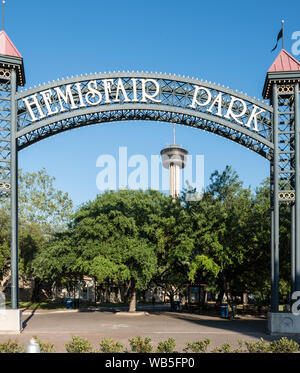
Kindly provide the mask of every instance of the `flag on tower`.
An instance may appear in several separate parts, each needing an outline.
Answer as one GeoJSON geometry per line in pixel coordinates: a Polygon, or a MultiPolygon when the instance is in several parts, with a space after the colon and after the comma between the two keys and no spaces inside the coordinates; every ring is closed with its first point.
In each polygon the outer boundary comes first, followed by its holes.
{"type": "MultiPolygon", "coordinates": [[[[283,39],[283,27],[284,21],[282,21],[282,24],[281,29],[278,34],[276,43],[275,47],[270,51],[272,52],[276,49],[278,45],[278,41],[282,38],[283,39]]],[[[283,47],[283,41],[282,42],[282,49],[283,47]]]]}

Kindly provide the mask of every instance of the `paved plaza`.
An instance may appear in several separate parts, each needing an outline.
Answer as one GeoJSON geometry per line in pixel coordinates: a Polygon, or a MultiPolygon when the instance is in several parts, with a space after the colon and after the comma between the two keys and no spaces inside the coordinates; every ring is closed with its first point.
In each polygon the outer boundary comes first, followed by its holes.
{"type": "Polygon", "coordinates": [[[0,342],[10,339],[15,340],[22,344],[27,344],[32,336],[36,336],[44,342],[54,343],[57,352],[66,352],[64,345],[71,340],[72,334],[87,338],[96,349],[100,341],[105,338],[111,338],[116,341],[120,341],[125,347],[129,347],[128,339],[137,336],[150,337],[155,347],[159,342],[171,337],[176,340],[176,351],[181,352],[186,342],[191,342],[207,338],[211,339],[210,350],[227,342],[234,346],[238,347],[238,340],[247,341],[255,341],[262,337],[267,340],[271,340],[275,338],[266,334],[267,320],[262,317],[242,316],[232,321],[215,316],[208,316],[179,312],[170,312],[166,310],[149,308],[137,315],[133,315],[106,309],[88,310],[33,311],[27,310],[23,314],[24,329],[20,335],[9,334],[0,334],[0,342]]]}

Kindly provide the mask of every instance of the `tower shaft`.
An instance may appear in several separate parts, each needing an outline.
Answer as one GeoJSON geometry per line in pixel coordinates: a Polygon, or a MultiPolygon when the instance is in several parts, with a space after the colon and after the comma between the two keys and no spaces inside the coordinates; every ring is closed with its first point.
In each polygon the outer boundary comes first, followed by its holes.
{"type": "Polygon", "coordinates": [[[181,186],[180,173],[180,168],[179,166],[175,164],[171,164],[170,167],[170,197],[171,195],[173,199],[178,198],[180,195],[181,186]]]}

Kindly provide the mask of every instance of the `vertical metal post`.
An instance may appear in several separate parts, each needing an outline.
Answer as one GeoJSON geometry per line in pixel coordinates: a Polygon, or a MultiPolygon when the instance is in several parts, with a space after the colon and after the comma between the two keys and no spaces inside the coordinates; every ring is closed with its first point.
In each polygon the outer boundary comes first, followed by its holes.
{"type": "Polygon", "coordinates": [[[18,269],[18,163],[17,142],[16,137],[17,123],[16,102],[15,98],[16,88],[16,72],[13,68],[11,71],[11,305],[12,309],[18,309],[19,305],[19,292],[18,269]]]}
{"type": "Polygon", "coordinates": [[[294,87],[295,109],[294,107],[295,117],[295,291],[300,291],[300,150],[299,115],[299,83],[295,83],[294,87]]]}
{"type": "Polygon", "coordinates": [[[270,215],[271,241],[271,245],[270,249],[271,249],[270,255],[271,273],[271,313],[274,307],[273,305],[274,301],[274,165],[272,160],[270,163],[270,215]]]}
{"type": "Polygon", "coordinates": [[[290,219],[291,223],[290,234],[290,239],[291,257],[291,295],[295,290],[295,205],[293,202],[290,207],[290,219]]]}
{"type": "Polygon", "coordinates": [[[278,158],[279,154],[278,149],[278,100],[277,85],[278,84],[274,83],[272,89],[272,100],[274,112],[273,115],[273,136],[274,148],[273,167],[274,165],[273,174],[273,180],[274,184],[273,195],[273,217],[272,221],[273,241],[271,260],[272,260],[272,271],[271,294],[271,312],[278,312],[279,308],[279,201],[278,197],[279,187],[279,181],[278,158]]]}
{"type": "Polygon", "coordinates": [[[275,262],[275,258],[274,253],[275,255],[274,234],[274,206],[275,205],[271,206],[271,312],[276,312],[274,311],[275,307],[274,305],[275,293],[275,285],[274,287],[275,281],[275,268],[274,264],[275,262]]]}

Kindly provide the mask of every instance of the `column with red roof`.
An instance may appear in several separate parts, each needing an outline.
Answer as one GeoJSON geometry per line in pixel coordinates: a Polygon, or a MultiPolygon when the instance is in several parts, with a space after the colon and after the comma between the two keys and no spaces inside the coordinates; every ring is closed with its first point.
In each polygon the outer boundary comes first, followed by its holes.
{"type": "Polygon", "coordinates": [[[300,153],[299,120],[299,93],[300,71],[300,63],[283,48],[268,71],[263,91],[263,97],[270,100],[273,107],[273,137],[274,149],[273,160],[271,164],[271,230],[272,234],[271,241],[271,312],[275,313],[279,311],[279,204],[284,203],[290,205],[291,213],[291,292],[300,291],[300,178],[300,153]]]}
{"type": "Polygon", "coordinates": [[[3,29],[0,33],[0,195],[10,195],[11,205],[11,301],[13,310],[17,310],[19,306],[18,285],[18,172],[17,141],[16,137],[17,127],[17,105],[15,97],[18,87],[25,85],[25,75],[22,57],[3,29]]]}

